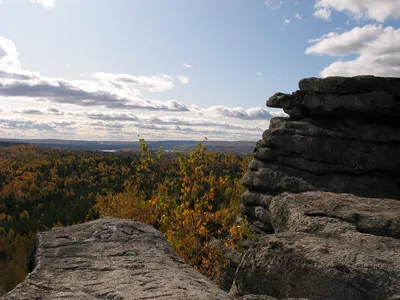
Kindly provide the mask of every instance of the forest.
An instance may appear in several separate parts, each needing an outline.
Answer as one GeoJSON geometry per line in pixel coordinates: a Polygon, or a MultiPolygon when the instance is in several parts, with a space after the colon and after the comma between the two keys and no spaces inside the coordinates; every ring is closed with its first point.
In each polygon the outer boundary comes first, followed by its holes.
{"type": "Polygon", "coordinates": [[[140,140],[141,151],[121,151],[114,153],[107,153],[95,151],[71,150],[22,145],[16,146],[0,147],[0,290],[9,291],[24,279],[29,269],[29,258],[33,252],[36,233],[58,227],[81,223],[103,217],[115,217],[133,219],[149,224],[162,232],[170,244],[183,260],[205,275],[214,280],[219,281],[221,271],[227,263],[219,251],[208,244],[213,239],[219,239],[227,247],[238,248],[236,241],[241,238],[250,238],[252,233],[245,219],[238,218],[240,211],[240,196],[244,191],[241,182],[242,174],[250,159],[248,156],[227,153],[209,152],[201,142],[194,151],[165,153],[162,148],[152,150],[144,140],[140,140]]]}

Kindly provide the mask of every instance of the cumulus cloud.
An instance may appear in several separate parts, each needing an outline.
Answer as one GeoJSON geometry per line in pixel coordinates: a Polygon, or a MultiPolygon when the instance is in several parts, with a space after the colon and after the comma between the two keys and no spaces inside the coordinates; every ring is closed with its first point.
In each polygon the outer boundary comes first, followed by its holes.
{"type": "Polygon", "coordinates": [[[288,19],[284,19],[283,24],[282,22],[281,30],[284,31],[285,27],[286,26],[290,24],[292,22],[288,19]]]}
{"type": "Polygon", "coordinates": [[[138,115],[128,112],[111,112],[91,111],[86,112],[68,113],[70,115],[92,119],[105,122],[100,124],[109,124],[106,122],[118,121],[118,124],[123,124],[120,122],[132,122],[136,124],[130,126],[138,126],[142,128],[144,124],[148,126],[153,125],[189,126],[193,128],[202,127],[214,127],[223,128],[229,130],[238,130],[255,131],[259,132],[263,130],[261,127],[229,123],[225,121],[218,121],[207,118],[199,118],[179,116],[180,117],[168,116],[161,117],[153,115],[138,115]]]}
{"type": "Polygon", "coordinates": [[[340,34],[333,32],[326,34],[319,38],[308,41],[313,45],[306,49],[306,54],[327,54],[333,56],[340,56],[358,53],[363,49],[368,46],[370,42],[377,39],[384,31],[383,26],[367,25],[363,27],[356,27],[349,31],[344,32],[340,34]]]}
{"type": "Polygon", "coordinates": [[[135,114],[128,112],[111,112],[91,111],[87,111],[89,112],[73,113],[69,113],[72,115],[86,117],[92,119],[98,120],[113,121],[138,121],[139,119],[135,114]]]}
{"type": "Polygon", "coordinates": [[[218,115],[228,117],[241,119],[246,120],[263,120],[278,116],[270,111],[261,107],[253,107],[248,109],[244,109],[240,107],[236,107],[232,108],[224,106],[213,106],[207,109],[207,110],[216,112],[218,115]]]}
{"type": "Polygon", "coordinates": [[[298,20],[302,20],[303,18],[301,14],[297,13],[293,16],[298,20]]]}
{"type": "Polygon", "coordinates": [[[18,59],[18,54],[14,43],[10,40],[0,37],[0,95],[11,97],[20,97],[43,98],[50,102],[57,103],[66,103],[85,107],[98,106],[109,108],[115,108],[138,109],[168,111],[188,111],[188,108],[182,103],[175,100],[165,102],[149,99],[142,96],[141,90],[152,92],[160,92],[169,90],[175,87],[179,84],[187,84],[190,80],[183,75],[173,76],[163,74],[151,76],[135,76],[127,74],[95,73],[90,80],[67,80],[59,78],[52,78],[41,76],[39,73],[23,70],[18,59]]]}
{"type": "Polygon", "coordinates": [[[283,1],[281,0],[266,0],[265,3],[266,6],[274,10],[281,8],[283,4],[283,1]]]}
{"type": "MultiPolygon", "coordinates": [[[[4,136],[60,138],[101,139],[130,139],[138,134],[154,139],[195,139],[205,135],[210,138],[227,139],[258,139],[264,129],[254,125],[256,120],[267,120],[281,114],[258,107],[245,109],[238,107],[232,108],[224,106],[201,107],[194,105],[189,106],[178,100],[161,101],[144,97],[150,94],[168,91],[190,82],[189,78],[183,75],[174,75],[161,74],[150,76],[136,76],[129,74],[116,74],[104,72],[93,73],[88,79],[71,80],[43,76],[39,73],[23,69],[18,58],[18,53],[14,43],[7,39],[0,37],[0,105],[6,109],[2,112],[0,122],[0,132],[4,136]]],[[[258,76],[263,76],[259,71],[258,76]]]]}
{"type": "Polygon", "coordinates": [[[325,7],[320,7],[317,3],[316,8],[316,9],[313,14],[314,17],[328,21],[332,20],[331,19],[331,10],[325,7]]]}
{"type": "Polygon", "coordinates": [[[56,0],[31,0],[32,3],[39,4],[46,8],[54,8],[56,5],[56,0]]]}
{"type": "Polygon", "coordinates": [[[183,68],[190,68],[194,67],[190,64],[185,63],[184,65],[183,63],[183,68]]]}
{"type": "Polygon", "coordinates": [[[165,117],[152,116],[148,117],[143,117],[139,120],[144,123],[163,125],[176,125],[180,126],[203,127],[221,127],[227,129],[238,130],[257,131],[261,131],[262,129],[256,126],[241,125],[237,124],[233,124],[226,122],[215,121],[215,120],[203,118],[176,117],[165,117]]]}
{"type": "Polygon", "coordinates": [[[31,108],[27,108],[16,110],[15,109],[11,112],[19,114],[36,115],[64,115],[64,112],[57,108],[51,107],[44,109],[31,108]]]}
{"type": "Polygon", "coordinates": [[[400,29],[397,30],[390,26],[385,28],[375,25],[366,25],[363,27],[356,27],[349,31],[341,33],[330,33],[323,36],[321,38],[310,41],[313,45],[306,49],[306,54],[313,54],[337,56],[343,57],[353,54],[359,55],[354,59],[348,60],[337,60],[320,72],[322,77],[333,76],[351,76],[367,74],[382,76],[400,76],[400,29]]]}
{"type": "MultiPolygon", "coordinates": [[[[117,88],[129,90],[133,90],[137,93],[136,89],[144,89],[150,92],[158,92],[167,91],[171,89],[175,86],[174,77],[164,74],[157,75],[148,77],[144,76],[135,76],[127,74],[96,73],[94,73],[92,77],[100,82],[105,84],[109,84],[117,88]]],[[[179,75],[178,78],[180,80],[179,75]]]]}
{"type": "Polygon", "coordinates": [[[366,18],[380,22],[383,22],[390,18],[396,19],[400,18],[400,0],[317,0],[315,8],[314,16],[320,18],[328,20],[331,18],[331,11],[334,10],[349,13],[353,17],[357,19],[366,18]]]}
{"type": "Polygon", "coordinates": [[[182,75],[178,75],[177,77],[181,84],[188,84],[190,80],[189,79],[188,77],[182,75]]]}
{"type": "Polygon", "coordinates": [[[0,68],[3,69],[15,70],[20,68],[20,64],[18,60],[18,55],[17,50],[14,43],[10,40],[0,36],[0,68]]]}
{"type": "Polygon", "coordinates": [[[0,121],[0,129],[13,129],[30,130],[35,129],[33,130],[45,131],[45,132],[49,131],[53,132],[59,130],[64,130],[67,128],[71,130],[74,128],[75,122],[71,121],[64,121],[56,122],[58,121],[45,122],[34,120],[16,119],[6,118],[2,118],[0,121]]]}

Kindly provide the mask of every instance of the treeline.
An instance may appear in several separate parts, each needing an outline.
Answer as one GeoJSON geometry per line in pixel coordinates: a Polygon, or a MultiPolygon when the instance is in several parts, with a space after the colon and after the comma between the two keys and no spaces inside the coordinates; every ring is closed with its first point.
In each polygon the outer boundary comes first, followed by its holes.
{"type": "Polygon", "coordinates": [[[219,272],[224,263],[218,252],[207,245],[211,238],[218,238],[228,246],[235,247],[235,239],[250,234],[245,222],[236,220],[239,213],[240,195],[243,191],[240,182],[243,169],[249,160],[245,157],[231,154],[207,152],[204,146],[200,144],[197,150],[190,153],[164,155],[161,148],[158,152],[151,151],[145,142],[141,140],[142,152],[122,152],[113,154],[100,152],[61,150],[31,146],[17,146],[0,148],[0,288],[7,291],[23,280],[27,272],[28,256],[37,232],[60,226],[66,226],[92,220],[102,216],[111,216],[136,219],[151,225],[162,231],[170,243],[186,262],[190,263],[200,271],[212,278],[218,278],[219,272]]]}

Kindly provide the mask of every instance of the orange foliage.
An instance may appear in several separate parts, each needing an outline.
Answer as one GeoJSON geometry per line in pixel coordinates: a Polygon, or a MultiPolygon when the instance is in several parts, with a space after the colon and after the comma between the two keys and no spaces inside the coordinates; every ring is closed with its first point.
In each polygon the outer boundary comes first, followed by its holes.
{"type": "Polygon", "coordinates": [[[229,247],[236,247],[235,241],[251,234],[247,223],[242,220],[240,225],[235,223],[235,219],[240,213],[240,195],[244,192],[239,177],[233,178],[228,174],[218,176],[208,167],[215,162],[216,155],[207,153],[205,146],[199,143],[197,150],[188,155],[178,154],[177,159],[169,161],[169,168],[176,169],[175,176],[158,176],[152,170],[161,170],[161,151],[155,158],[145,142],[141,140],[143,153],[136,167],[139,173],[127,184],[129,188],[123,193],[98,196],[96,200],[96,207],[103,216],[110,216],[134,219],[154,226],[162,232],[168,241],[182,259],[210,278],[219,279],[220,271],[226,263],[217,250],[209,245],[210,238],[217,238],[221,240],[229,247]],[[144,186],[150,190],[143,190],[144,186]]]}

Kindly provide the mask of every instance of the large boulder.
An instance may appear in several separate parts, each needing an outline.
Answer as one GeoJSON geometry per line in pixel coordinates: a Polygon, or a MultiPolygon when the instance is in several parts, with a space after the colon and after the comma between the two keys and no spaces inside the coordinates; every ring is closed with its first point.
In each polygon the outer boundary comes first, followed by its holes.
{"type": "Polygon", "coordinates": [[[159,231],[136,221],[112,219],[102,219],[95,221],[40,233],[37,238],[34,270],[27,276],[26,280],[1,299],[7,300],[58,299],[126,299],[205,299],[232,299],[229,295],[221,290],[206,278],[182,261],[172,249],[159,231]]]}
{"type": "Polygon", "coordinates": [[[270,199],[268,206],[270,226],[276,231],[275,235],[266,235],[258,245],[247,251],[237,271],[233,289],[238,295],[254,294],[269,295],[280,299],[288,297],[302,297],[314,300],[382,300],[391,299],[400,293],[400,201],[388,199],[362,198],[347,194],[338,194],[319,192],[308,192],[300,194],[284,193],[270,199]]]}
{"type": "Polygon", "coordinates": [[[400,96],[400,78],[377,77],[368,75],[366,76],[345,77],[335,76],[324,78],[307,78],[300,80],[299,85],[300,90],[305,92],[309,91],[328,94],[354,94],[378,91],[388,92],[396,96],[400,96]]]}
{"type": "Polygon", "coordinates": [[[299,84],[300,90],[290,94],[275,93],[267,102],[267,106],[281,108],[289,114],[290,118],[272,118],[269,129],[264,132],[253,153],[254,159],[250,164],[247,172],[243,178],[243,184],[250,191],[243,196],[242,211],[256,228],[267,233],[273,233],[274,229],[268,224],[269,214],[268,209],[250,201],[248,195],[259,194],[263,196],[274,196],[283,192],[299,193],[309,191],[323,191],[339,193],[350,193],[358,196],[384,198],[400,199],[400,79],[369,76],[348,77],[310,78],[301,80],[299,84]]]}

